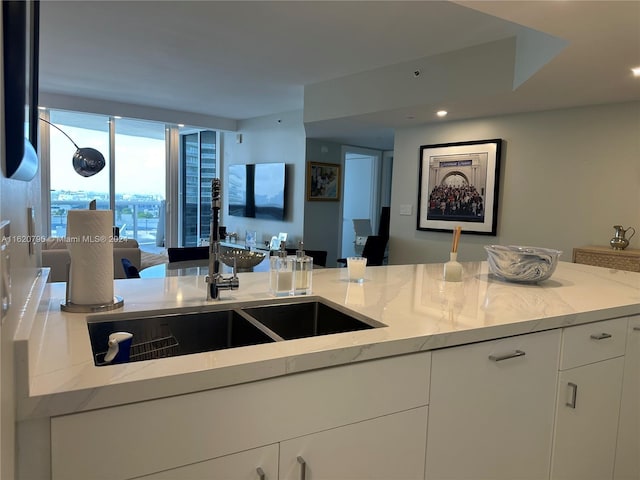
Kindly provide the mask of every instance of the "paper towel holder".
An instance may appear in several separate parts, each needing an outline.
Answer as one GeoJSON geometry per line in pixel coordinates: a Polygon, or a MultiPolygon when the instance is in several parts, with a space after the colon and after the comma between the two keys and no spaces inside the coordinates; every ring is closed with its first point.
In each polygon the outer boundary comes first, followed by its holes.
{"type": "Polygon", "coordinates": [[[67,265],[67,280],[65,296],[65,301],[61,303],[60,307],[62,311],[73,313],[94,313],[113,310],[120,308],[124,305],[124,299],[120,296],[114,295],[112,302],[103,304],[76,304],[70,301],[70,285],[71,281],[70,274],[70,262],[67,265]]]}

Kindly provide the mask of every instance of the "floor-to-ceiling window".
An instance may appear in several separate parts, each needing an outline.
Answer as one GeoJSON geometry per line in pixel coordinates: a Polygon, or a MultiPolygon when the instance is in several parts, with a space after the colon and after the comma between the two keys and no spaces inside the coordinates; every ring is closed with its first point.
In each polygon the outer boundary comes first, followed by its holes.
{"type": "Polygon", "coordinates": [[[200,136],[200,227],[199,225],[201,238],[208,239],[210,235],[211,213],[211,180],[216,177],[217,169],[216,132],[212,131],[201,131],[200,136]]]}
{"type": "Polygon", "coordinates": [[[183,221],[181,224],[181,242],[183,246],[193,246],[197,245],[199,237],[198,230],[199,184],[198,180],[199,174],[199,136],[197,132],[189,134],[181,135],[181,157],[182,191],[181,214],[183,221]]]}
{"type": "Polygon", "coordinates": [[[121,236],[136,239],[143,250],[152,251],[168,246],[165,235],[167,225],[177,224],[183,232],[192,232],[187,236],[181,235],[178,241],[181,245],[195,245],[202,238],[208,238],[210,219],[210,184],[217,171],[216,132],[189,127],[182,127],[191,135],[181,135],[183,141],[181,158],[170,153],[166,132],[177,127],[157,122],[66,111],[43,109],[41,115],[67,134],[73,142],[57,129],[41,121],[41,135],[43,162],[47,164],[43,170],[43,187],[50,189],[50,197],[43,207],[47,212],[45,229],[51,236],[66,237],[66,220],[69,209],[88,208],[89,202],[96,199],[98,209],[111,209],[114,213],[114,226],[119,227],[121,236]],[[76,149],[74,142],[80,147],[91,147],[101,151],[107,162],[106,168],[92,177],[82,177],[73,170],[72,157],[76,149]],[[185,191],[180,209],[166,209],[167,189],[185,191]],[[179,165],[182,188],[178,189],[179,177],[167,179],[170,164],[179,165]],[[194,138],[195,144],[184,141],[184,137],[194,138]],[[184,205],[194,205],[186,210],[184,205]]]}
{"type": "Polygon", "coordinates": [[[197,132],[181,134],[181,183],[182,189],[181,200],[181,246],[197,246],[201,240],[208,240],[210,233],[211,211],[211,180],[216,176],[217,168],[216,131],[205,130],[197,132]]]}
{"type": "Polygon", "coordinates": [[[60,237],[66,237],[66,224],[67,212],[72,209],[85,209],[89,207],[89,202],[95,199],[99,209],[110,209],[109,148],[109,118],[105,116],[63,111],[50,111],[50,121],[64,132],[80,147],[93,147],[103,154],[107,162],[106,167],[96,175],[89,177],[83,177],[76,173],[72,164],[72,159],[77,147],[61,132],[55,128],[49,128],[50,158],[49,162],[50,212],[50,222],[51,236],[60,237]]]}
{"type": "Polygon", "coordinates": [[[135,238],[143,249],[151,251],[156,247],[164,247],[163,228],[165,219],[163,218],[166,187],[165,125],[160,123],[116,118],[115,122],[115,225],[119,227],[121,235],[135,238]]]}

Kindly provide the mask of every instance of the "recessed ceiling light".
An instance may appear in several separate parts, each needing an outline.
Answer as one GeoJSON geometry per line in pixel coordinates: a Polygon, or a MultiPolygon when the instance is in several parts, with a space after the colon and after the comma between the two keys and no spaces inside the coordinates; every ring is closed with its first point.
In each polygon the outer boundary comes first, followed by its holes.
{"type": "Polygon", "coordinates": [[[185,127],[185,124],[178,124],[178,127],[181,128],[185,127]]]}
{"type": "Polygon", "coordinates": [[[441,111],[437,111],[436,114],[439,117],[444,117],[449,113],[445,110],[439,110],[441,111]]]}
{"type": "Polygon", "coordinates": [[[640,77],[640,66],[631,69],[632,71],[634,76],[639,77],[640,77]]]}

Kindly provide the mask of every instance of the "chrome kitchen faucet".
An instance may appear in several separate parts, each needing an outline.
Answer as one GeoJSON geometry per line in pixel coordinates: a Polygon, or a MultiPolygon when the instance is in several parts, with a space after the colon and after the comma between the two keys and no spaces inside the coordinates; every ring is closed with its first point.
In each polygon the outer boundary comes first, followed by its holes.
{"type": "Polygon", "coordinates": [[[207,300],[220,300],[220,290],[231,290],[239,288],[239,280],[237,276],[237,271],[236,260],[234,257],[233,274],[231,277],[224,278],[220,271],[220,257],[219,222],[221,183],[219,178],[212,179],[211,210],[211,226],[209,246],[209,272],[205,279],[207,286],[207,300]]]}

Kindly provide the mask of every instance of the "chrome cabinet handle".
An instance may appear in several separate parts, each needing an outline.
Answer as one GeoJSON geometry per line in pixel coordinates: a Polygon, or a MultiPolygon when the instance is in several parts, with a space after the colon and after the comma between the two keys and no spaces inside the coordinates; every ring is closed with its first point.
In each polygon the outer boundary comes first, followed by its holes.
{"type": "Polygon", "coordinates": [[[302,458],[304,457],[298,455],[297,460],[300,465],[300,480],[305,480],[306,478],[306,461],[302,458]]]}
{"type": "Polygon", "coordinates": [[[633,329],[635,331],[640,331],[640,326],[634,326],[633,329]]]}
{"type": "Polygon", "coordinates": [[[509,359],[518,357],[523,356],[527,353],[521,350],[514,350],[513,352],[505,353],[507,354],[497,355],[493,354],[489,355],[488,359],[497,362],[509,359]]]}
{"type": "Polygon", "coordinates": [[[266,480],[266,476],[262,468],[257,466],[256,471],[258,475],[259,480],[266,480]]]}
{"type": "Polygon", "coordinates": [[[600,340],[610,338],[612,337],[612,335],[604,332],[603,333],[597,334],[592,334],[591,333],[590,338],[596,340],[600,340]]]}
{"type": "Polygon", "coordinates": [[[571,390],[571,396],[569,401],[567,401],[565,405],[569,407],[574,409],[576,408],[577,390],[577,384],[570,382],[566,383],[571,390]]]}

